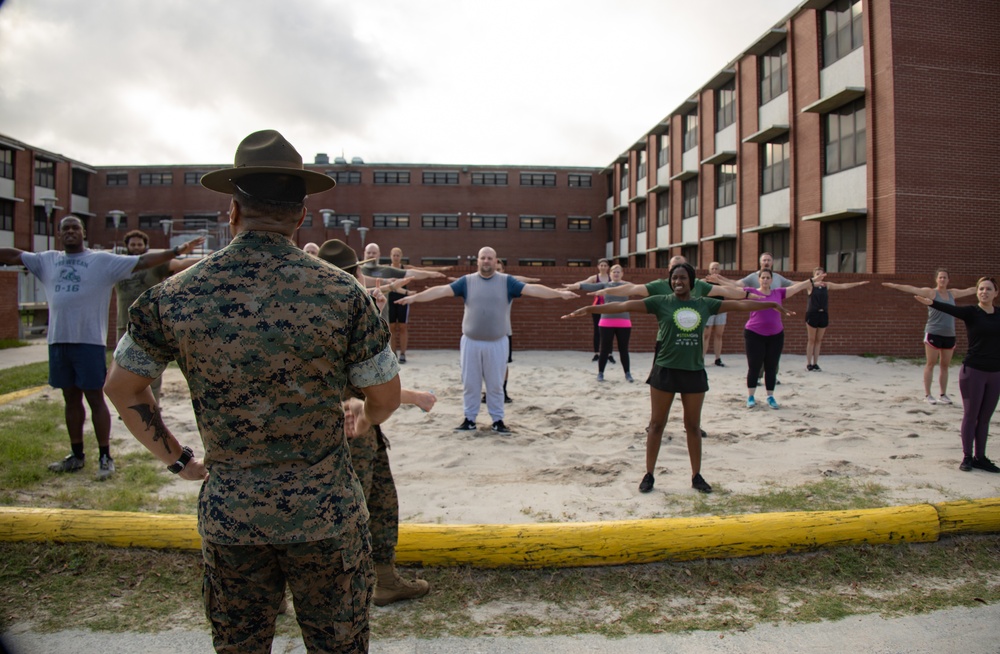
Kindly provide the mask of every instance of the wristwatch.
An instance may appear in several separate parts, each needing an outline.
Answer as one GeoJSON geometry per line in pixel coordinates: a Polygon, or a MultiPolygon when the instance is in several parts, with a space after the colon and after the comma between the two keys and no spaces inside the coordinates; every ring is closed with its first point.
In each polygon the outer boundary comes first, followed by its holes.
{"type": "Polygon", "coordinates": [[[186,466],[194,456],[194,452],[190,447],[184,446],[180,457],[174,464],[167,466],[168,471],[174,474],[180,473],[186,466]]]}

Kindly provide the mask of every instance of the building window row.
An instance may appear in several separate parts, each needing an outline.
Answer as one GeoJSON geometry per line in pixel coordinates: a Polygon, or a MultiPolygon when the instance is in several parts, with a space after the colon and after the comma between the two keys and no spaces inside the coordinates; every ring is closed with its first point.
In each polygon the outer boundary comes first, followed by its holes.
{"type": "Polygon", "coordinates": [[[172,172],[145,172],[139,174],[139,182],[140,186],[163,186],[172,185],[173,181],[173,176],[172,172]]]}
{"type": "Polygon", "coordinates": [[[200,185],[200,181],[202,177],[206,174],[206,171],[185,171],[184,176],[184,185],[200,185]]]}
{"type": "Polygon", "coordinates": [[[110,172],[106,174],[106,186],[128,186],[128,174],[125,172],[110,172]]]}
{"type": "Polygon", "coordinates": [[[592,175],[588,174],[571,174],[568,175],[568,186],[571,188],[592,188],[592,175]]]}
{"type": "Polygon", "coordinates": [[[410,225],[409,215],[404,214],[374,214],[373,219],[373,227],[379,229],[408,229],[410,225]]]}
{"type": "Polygon", "coordinates": [[[422,177],[422,183],[425,185],[457,185],[459,182],[459,176],[458,172],[423,172],[422,177]]]}
{"type": "Polygon", "coordinates": [[[556,175],[551,173],[520,173],[520,186],[547,187],[556,187],[556,175]]]}
{"type": "Polygon", "coordinates": [[[473,214],[471,217],[471,228],[475,230],[502,230],[507,228],[507,215],[495,215],[473,214]]]}
{"type": "Polygon", "coordinates": [[[41,159],[35,159],[34,166],[34,185],[39,187],[55,189],[55,162],[41,159]]]}
{"type": "Polygon", "coordinates": [[[592,220],[590,217],[574,216],[569,216],[568,219],[567,229],[570,231],[592,231],[592,220]]]}
{"type": "Polygon", "coordinates": [[[520,216],[519,221],[520,230],[531,230],[533,231],[542,230],[546,231],[555,230],[555,226],[556,218],[553,216],[520,216]]]}
{"type": "Polygon", "coordinates": [[[764,105],[788,90],[788,66],[787,43],[783,41],[759,58],[760,104],[764,105]]]}
{"type": "Polygon", "coordinates": [[[473,185],[490,186],[508,186],[508,174],[505,172],[477,172],[472,174],[471,180],[473,185]]]}
{"type": "Polygon", "coordinates": [[[375,185],[406,185],[410,184],[410,172],[406,171],[375,171],[373,180],[375,185]]]}
{"type": "Polygon", "coordinates": [[[863,17],[861,0],[835,0],[823,10],[822,19],[823,49],[823,65],[828,66],[842,58],[861,46],[863,42],[863,17]]]}

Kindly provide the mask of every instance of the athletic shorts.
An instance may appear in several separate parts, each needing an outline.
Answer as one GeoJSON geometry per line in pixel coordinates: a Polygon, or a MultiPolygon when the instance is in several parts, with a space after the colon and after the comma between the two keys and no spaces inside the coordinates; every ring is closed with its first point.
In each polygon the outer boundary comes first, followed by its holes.
{"type": "Polygon", "coordinates": [[[103,345],[58,343],[49,345],[49,385],[55,388],[64,389],[98,390],[103,388],[107,373],[105,348],[103,345]]]}
{"type": "Polygon", "coordinates": [[[694,371],[666,368],[654,364],[646,383],[652,387],[663,392],[684,394],[689,393],[704,393],[709,390],[707,374],[704,369],[694,371]]]}
{"type": "Polygon", "coordinates": [[[389,302],[388,307],[388,323],[401,323],[406,324],[408,320],[409,305],[401,305],[395,304],[396,300],[405,297],[404,294],[390,293],[388,297],[389,302]]]}
{"type": "Polygon", "coordinates": [[[718,314],[713,315],[708,318],[705,324],[706,327],[717,326],[723,326],[727,324],[727,313],[723,312],[718,314]]]}
{"type": "Polygon", "coordinates": [[[829,323],[829,314],[823,310],[818,312],[806,312],[805,321],[808,326],[813,328],[820,329],[828,327],[829,323]]]}
{"type": "Polygon", "coordinates": [[[932,347],[932,348],[940,350],[953,350],[956,346],[956,337],[952,336],[945,336],[927,333],[925,336],[924,342],[932,347]]]}

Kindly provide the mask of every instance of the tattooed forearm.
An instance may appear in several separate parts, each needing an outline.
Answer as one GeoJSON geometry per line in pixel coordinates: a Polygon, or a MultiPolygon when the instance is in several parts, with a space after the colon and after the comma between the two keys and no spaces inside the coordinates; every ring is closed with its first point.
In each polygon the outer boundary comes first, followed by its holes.
{"type": "Polygon", "coordinates": [[[147,430],[150,428],[154,429],[153,442],[162,441],[166,453],[171,453],[171,449],[169,443],[169,434],[162,420],[161,414],[158,408],[149,404],[141,404],[128,407],[138,413],[147,430]]]}

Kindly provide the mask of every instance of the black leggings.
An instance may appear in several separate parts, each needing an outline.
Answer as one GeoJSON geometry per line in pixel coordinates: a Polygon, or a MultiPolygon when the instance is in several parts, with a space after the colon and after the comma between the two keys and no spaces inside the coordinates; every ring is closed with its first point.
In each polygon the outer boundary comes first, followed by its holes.
{"type": "Polygon", "coordinates": [[[747,384],[748,389],[755,389],[758,384],[758,374],[763,364],[764,370],[764,380],[766,390],[774,392],[779,360],[783,348],[784,332],[769,336],[764,336],[745,329],[744,333],[745,347],[748,365],[747,384]]]}
{"type": "Polygon", "coordinates": [[[600,346],[601,340],[599,324],[602,315],[594,313],[596,314],[592,314],[593,330],[593,349],[595,353],[600,351],[600,346]]]}
{"type": "Polygon", "coordinates": [[[599,373],[603,373],[609,356],[611,355],[614,339],[617,338],[619,353],[623,372],[630,373],[630,362],[628,349],[631,331],[631,327],[600,327],[599,373]]]}

